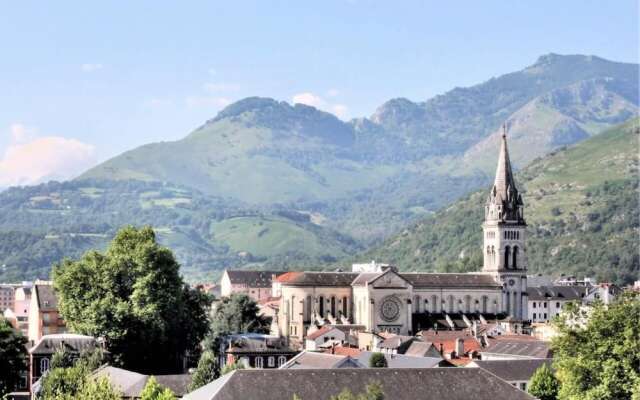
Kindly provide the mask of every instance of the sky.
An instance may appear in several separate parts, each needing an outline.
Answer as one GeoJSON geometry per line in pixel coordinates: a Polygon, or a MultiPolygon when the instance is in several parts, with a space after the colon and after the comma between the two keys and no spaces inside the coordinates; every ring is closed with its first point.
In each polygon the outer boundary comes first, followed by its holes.
{"type": "Polygon", "coordinates": [[[312,105],[346,119],[371,115],[383,102],[399,96],[420,102],[457,87],[469,86],[533,64],[540,55],[551,53],[595,55],[616,61],[639,62],[639,13],[637,0],[603,1],[375,1],[353,0],[293,1],[66,1],[44,2],[26,1],[4,2],[0,16],[0,148],[0,187],[73,177],[97,163],[145,143],[180,139],[232,102],[253,95],[312,105]]]}

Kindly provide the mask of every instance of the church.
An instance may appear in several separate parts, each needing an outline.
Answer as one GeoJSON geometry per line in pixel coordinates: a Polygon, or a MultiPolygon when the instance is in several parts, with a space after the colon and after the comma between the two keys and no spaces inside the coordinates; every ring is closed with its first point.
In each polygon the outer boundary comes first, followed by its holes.
{"type": "Polygon", "coordinates": [[[299,343],[304,340],[309,329],[324,325],[357,325],[369,332],[381,332],[386,331],[403,335],[411,335],[422,329],[431,329],[439,320],[453,326],[454,320],[477,321],[509,317],[513,320],[525,320],[527,316],[527,277],[526,230],[522,198],[515,185],[507,147],[506,133],[503,133],[495,180],[485,204],[485,218],[482,225],[484,262],[480,273],[405,273],[392,266],[378,266],[374,263],[362,268],[355,265],[353,272],[288,272],[277,277],[274,282],[280,301],[275,323],[278,335],[285,337],[292,343],[299,343]]]}

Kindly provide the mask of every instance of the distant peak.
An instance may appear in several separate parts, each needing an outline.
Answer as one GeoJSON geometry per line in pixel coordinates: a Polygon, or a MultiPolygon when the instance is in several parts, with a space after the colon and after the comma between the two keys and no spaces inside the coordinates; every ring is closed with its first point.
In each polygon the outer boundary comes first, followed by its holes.
{"type": "Polygon", "coordinates": [[[379,107],[372,116],[371,119],[374,123],[383,124],[392,120],[397,122],[414,117],[422,112],[421,107],[416,103],[406,98],[395,98],[386,102],[379,107]]]}
{"type": "Polygon", "coordinates": [[[285,102],[279,102],[272,98],[260,97],[247,97],[229,105],[220,111],[214,119],[208,122],[214,122],[223,119],[241,115],[241,114],[252,111],[261,111],[267,109],[288,108],[292,107],[285,102]]]}

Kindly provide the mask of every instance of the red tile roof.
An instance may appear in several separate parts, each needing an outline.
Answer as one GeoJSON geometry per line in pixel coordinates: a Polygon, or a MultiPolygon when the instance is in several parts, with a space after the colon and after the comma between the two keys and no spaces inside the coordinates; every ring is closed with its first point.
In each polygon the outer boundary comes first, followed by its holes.
{"type": "Polygon", "coordinates": [[[307,339],[313,340],[334,329],[334,327],[328,326],[323,326],[317,330],[307,335],[307,339]]]}
{"type": "Polygon", "coordinates": [[[337,355],[347,356],[351,356],[353,358],[357,358],[360,354],[361,351],[359,349],[355,348],[339,346],[337,346],[332,349],[329,349],[325,350],[325,353],[331,353],[337,355]]]}

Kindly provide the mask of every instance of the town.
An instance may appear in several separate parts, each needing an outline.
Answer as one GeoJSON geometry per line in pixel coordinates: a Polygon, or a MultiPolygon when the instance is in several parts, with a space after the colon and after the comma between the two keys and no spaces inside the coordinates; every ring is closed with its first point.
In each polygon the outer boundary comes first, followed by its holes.
{"type": "MultiPolygon", "coordinates": [[[[610,335],[610,341],[625,340],[636,349],[640,341],[640,280],[628,288],[583,277],[563,276],[558,278],[528,274],[526,200],[515,185],[504,128],[495,178],[486,198],[484,221],[477,221],[483,232],[483,264],[480,272],[460,273],[403,272],[402,267],[378,262],[357,263],[345,270],[319,271],[226,269],[218,283],[183,284],[170,251],[156,246],[152,230],[129,228],[121,231],[105,254],[89,253],[79,262],[67,261],[54,269],[53,280],[2,284],[0,288],[0,307],[5,311],[0,333],[3,357],[14,357],[1,383],[9,399],[184,399],[188,400],[273,399],[393,399],[443,398],[450,399],[551,399],[561,388],[554,371],[580,368],[581,352],[603,343],[586,343],[579,335],[610,335]]],[[[637,377],[638,354],[629,347],[621,354],[610,348],[600,355],[603,363],[632,363],[637,377]]],[[[639,381],[616,389],[638,395],[639,381]]],[[[622,369],[615,376],[630,379],[622,369]]]]}

